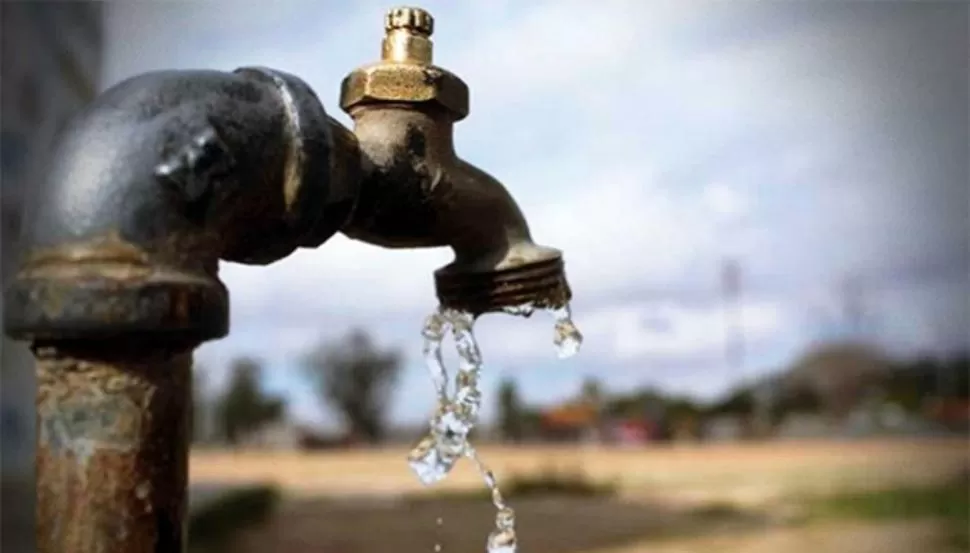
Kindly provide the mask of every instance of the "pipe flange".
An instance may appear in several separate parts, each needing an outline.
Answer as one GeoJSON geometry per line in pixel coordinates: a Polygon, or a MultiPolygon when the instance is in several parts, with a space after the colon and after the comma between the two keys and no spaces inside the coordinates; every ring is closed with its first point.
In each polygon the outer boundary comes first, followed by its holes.
{"type": "Polygon", "coordinates": [[[226,336],[229,324],[229,301],[227,289],[219,280],[206,274],[182,270],[155,263],[142,251],[120,240],[108,238],[89,243],[73,244],[33,255],[27,260],[6,291],[4,305],[4,325],[7,335],[20,340],[127,339],[144,335],[190,343],[198,343],[226,336]]]}

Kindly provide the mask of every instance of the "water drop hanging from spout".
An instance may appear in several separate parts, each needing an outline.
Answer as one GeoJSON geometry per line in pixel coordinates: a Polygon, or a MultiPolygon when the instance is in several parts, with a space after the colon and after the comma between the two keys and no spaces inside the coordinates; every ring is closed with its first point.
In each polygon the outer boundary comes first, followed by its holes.
{"type": "Polygon", "coordinates": [[[572,320],[571,310],[568,304],[560,308],[550,310],[555,318],[554,333],[554,344],[559,358],[563,359],[571,357],[580,351],[583,340],[583,336],[572,320]]]}

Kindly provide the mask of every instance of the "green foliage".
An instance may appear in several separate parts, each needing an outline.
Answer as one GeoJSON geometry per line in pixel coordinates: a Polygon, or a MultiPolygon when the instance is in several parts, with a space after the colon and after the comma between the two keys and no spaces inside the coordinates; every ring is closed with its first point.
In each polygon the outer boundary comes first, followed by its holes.
{"type": "Polygon", "coordinates": [[[664,410],[669,398],[661,392],[653,389],[646,389],[630,394],[611,396],[604,404],[604,414],[611,417],[631,418],[656,416],[664,410]]]}
{"type": "Polygon", "coordinates": [[[240,529],[266,521],[279,503],[280,495],[277,489],[271,486],[257,486],[231,491],[200,508],[188,518],[188,540],[191,551],[226,551],[234,534],[240,529]]]}
{"type": "MultiPolygon", "coordinates": [[[[505,498],[514,499],[541,497],[607,497],[615,495],[618,488],[616,483],[598,481],[591,478],[581,470],[563,470],[549,467],[537,473],[512,475],[509,479],[500,481],[500,488],[505,498]]],[[[490,491],[485,487],[471,490],[446,491],[435,494],[422,494],[411,496],[411,501],[421,501],[442,499],[488,501],[491,497],[490,491]]]]}
{"type": "Polygon", "coordinates": [[[964,472],[955,481],[939,485],[924,487],[913,486],[871,491],[853,492],[819,499],[812,502],[811,511],[815,518],[852,518],[878,520],[928,518],[940,518],[948,521],[954,538],[962,548],[970,549],[970,528],[967,523],[970,519],[970,472],[964,472]]]}
{"type": "Polygon", "coordinates": [[[596,481],[580,470],[567,471],[548,468],[536,474],[522,475],[513,475],[502,489],[509,497],[558,496],[587,497],[610,496],[616,494],[617,488],[616,483],[596,481]]]}
{"type": "Polygon", "coordinates": [[[361,330],[355,330],[345,339],[335,343],[322,343],[305,356],[304,365],[306,372],[324,403],[342,416],[352,435],[374,443],[381,441],[386,433],[386,412],[393,389],[398,380],[401,367],[401,354],[397,351],[379,351],[369,336],[361,330]]]}
{"type": "Polygon", "coordinates": [[[713,415],[727,415],[742,416],[752,414],[754,407],[754,395],[752,391],[746,388],[738,388],[733,391],[725,398],[720,401],[713,404],[707,410],[708,414],[713,415]]]}
{"type": "Polygon", "coordinates": [[[666,406],[667,416],[674,419],[688,418],[694,418],[700,416],[704,410],[698,403],[687,398],[680,398],[676,397],[668,400],[666,406]]]}
{"type": "Polygon", "coordinates": [[[736,520],[750,515],[744,509],[737,505],[729,502],[721,501],[712,501],[712,502],[701,504],[692,508],[688,511],[691,516],[697,519],[707,522],[713,522],[725,520],[736,520]]]}
{"type": "Polygon", "coordinates": [[[915,411],[922,408],[924,398],[945,396],[951,399],[970,399],[970,356],[963,355],[948,359],[923,358],[894,365],[887,376],[885,386],[887,399],[908,410],[915,411]]]}
{"type": "Polygon", "coordinates": [[[231,374],[229,385],[219,405],[219,416],[220,430],[224,438],[231,444],[236,444],[247,434],[268,423],[282,419],[285,413],[285,403],[279,398],[266,396],[262,391],[259,384],[261,366],[256,360],[249,358],[242,358],[235,361],[230,368],[231,374]]]}
{"type": "Polygon", "coordinates": [[[787,415],[795,413],[818,413],[821,409],[822,405],[821,400],[816,392],[811,388],[802,386],[798,386],[782,391],[771,406],[771,414],[774,422],[779,422],[787,415]]]}
{"type": "Polygon", "coordinates": [[[605,395],[601,381],[595,377],[586,377],[583,382],[581,387],[580,396],[581,400],[588,401],[597,405],[601,404],[605,395]]]}

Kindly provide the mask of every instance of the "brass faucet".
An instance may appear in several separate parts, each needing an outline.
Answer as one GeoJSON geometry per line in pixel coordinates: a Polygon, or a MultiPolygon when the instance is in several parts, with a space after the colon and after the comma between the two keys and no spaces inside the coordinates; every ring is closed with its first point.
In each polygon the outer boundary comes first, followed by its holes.
{"type": "Polygon", "coordinates": [[[435,272],[437,295],[444,306],[480,313],[527,303],[542,307],[562,306],[571,294],[564,277],[560,251],[533,244],[526,220],[507,190],[492,176],[455,155],[452,126],[469,114],[469,90],[462,78],[433,64],[433,17],[422,9],[405,7],[391,10],[386,16],[381,61],[353,70],[342,82],[340,105],[355,121],[354,133],[363,157],[363,172],[356,211],[342,231],[348,236],[385,247],[404,248],[451,246],[455,253],[455,262],[435,272]]]}
{"type": "Polygon", "coordinates": [[[229,72],[206,70],[157,71],[133,77],[107,90],[70,122],[56,144],[44,178],[34,186],[36,208],[26,227],[27,253],[4,298],[4,325],[9,336],[31,342],[37,361],[37,550],[47,552],[184,552],[192,351],[201,343],[228,333],[228,292],[218,277],[218,260],[264,265],[283,258],[299,247],[317,247],[336,233],[389,248],[452,247],[456,260],[435,272],[436,291],[442,305],[479,314],[528,303],[538,307],[561,307],[570,297],[559,250],[535,245],[523,215],[505,188],[488,174],[456,156],[453,146],[453,124],[468,115],[468,87],[458,76],[432,64],[432,17],[418,8],[396,8],[387,14],[381,61],[353,71],[343,82],[340,104],[355,122],[353,133],[328,116],[312,89],[298,77],[267,68],[248,67],[229,72]]]}

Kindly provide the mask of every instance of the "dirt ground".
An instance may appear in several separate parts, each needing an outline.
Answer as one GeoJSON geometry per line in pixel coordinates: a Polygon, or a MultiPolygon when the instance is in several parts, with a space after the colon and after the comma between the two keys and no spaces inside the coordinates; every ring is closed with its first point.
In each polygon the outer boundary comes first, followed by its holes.
{"type": "MultiPolygon", "coordinates": [[[[659,496],[668,500],[703,501],[718,499],[756,503],[789,493],[825,493],[839,488],[877,486],[883,483],[923,482],[950,475],[970,463],[970,450],[964,440],[928,440],[852,442],[781,442],[758,444],[727,444],[658,446],[634,449],[563,447],[478,447],[481,457],[499,477],[548,470],[581,470],[592,478],[617,482],[625,494],[659,496]]],[[[273,482],[289,494],[303,496],[359,494],[394,494],[424,490],[406,465],[404,448],[380,450],[347,451],[307,454],[291,452],[192,452],[190,471],[192,483],[236,483],[273,482]]],[[[481,477],[468,463],[460,464],[437,489],[463,489],[482,485],[481,477]]]]}
{"type": "Polygon", "coordinates": [[[778,529],[734,535],[725,535],[672,541],[665,543],[643,542],[623,547],[591,551],[587,553],[958,553],[958,549],[953,548],[943,538],[944,531],[936,523],[923,521],[885,524],[834,524],[804,528],[778,529]]]}
{"type": "MultiPolygon", "coordinates": [[[[629,553],[640,551],[667,553],[869,553],[948,553],[943,530],[933,521],[906,521],[878,524],[835,522],[792,525],[792,498],[847,489],[889,486],[947,479],[970,464],[966,440],[914,440],[870,442],[803,442],[650,447],[633,450],[582,448],[479,448],[479,452],[500,477],[548,469],[583,470],[588,476],[620,483],[620,497],[607,499],[509,499],[516,510],[523,553],[629,553]],[[696,508],[712,505],[732,505],[732,517],[706,517],[696,515],[696,508]]],[[[244,553],[283,549],[290,553],[323,553],[432,552],[439,544],[443,553],[482,547],[494,515],[488,503],[456,502],[444,499],[404,500],[401,494],[421,490],[405,464],[403,449],[312,454],[253,452],[197,452],[192,456],[191,475],[193,482],[275,482],[289,497],[274,520],[247,533],[233,550],[244,553]]],[[[439,489],[481,487],[479,475],[465,464],[439,489]]]]}
{"type": "MultiPolygon", "coordinates": [[[[785,527],[755,516],[746,519],[700,520],[650,505],[622,504],[601,500],[546,500],[517,501],[518,535],[524,553],[768,553],[957,553],[948,544],[944,527],[932,521],[904,521],[878,524],[848,523],[785,527]]],[[[244,534],[232,551],[239,553],[261,553],[278,549],[291,553],[374,553],[392,551],[399,553],[435,552],[437,544],[442,552],[484,548],[485,538],[491,529],[492,511],[487,504],[452,504],[433,502],[419,505],[339,506],[321,503],[291,503],[271,523],[244,534]]]]}

